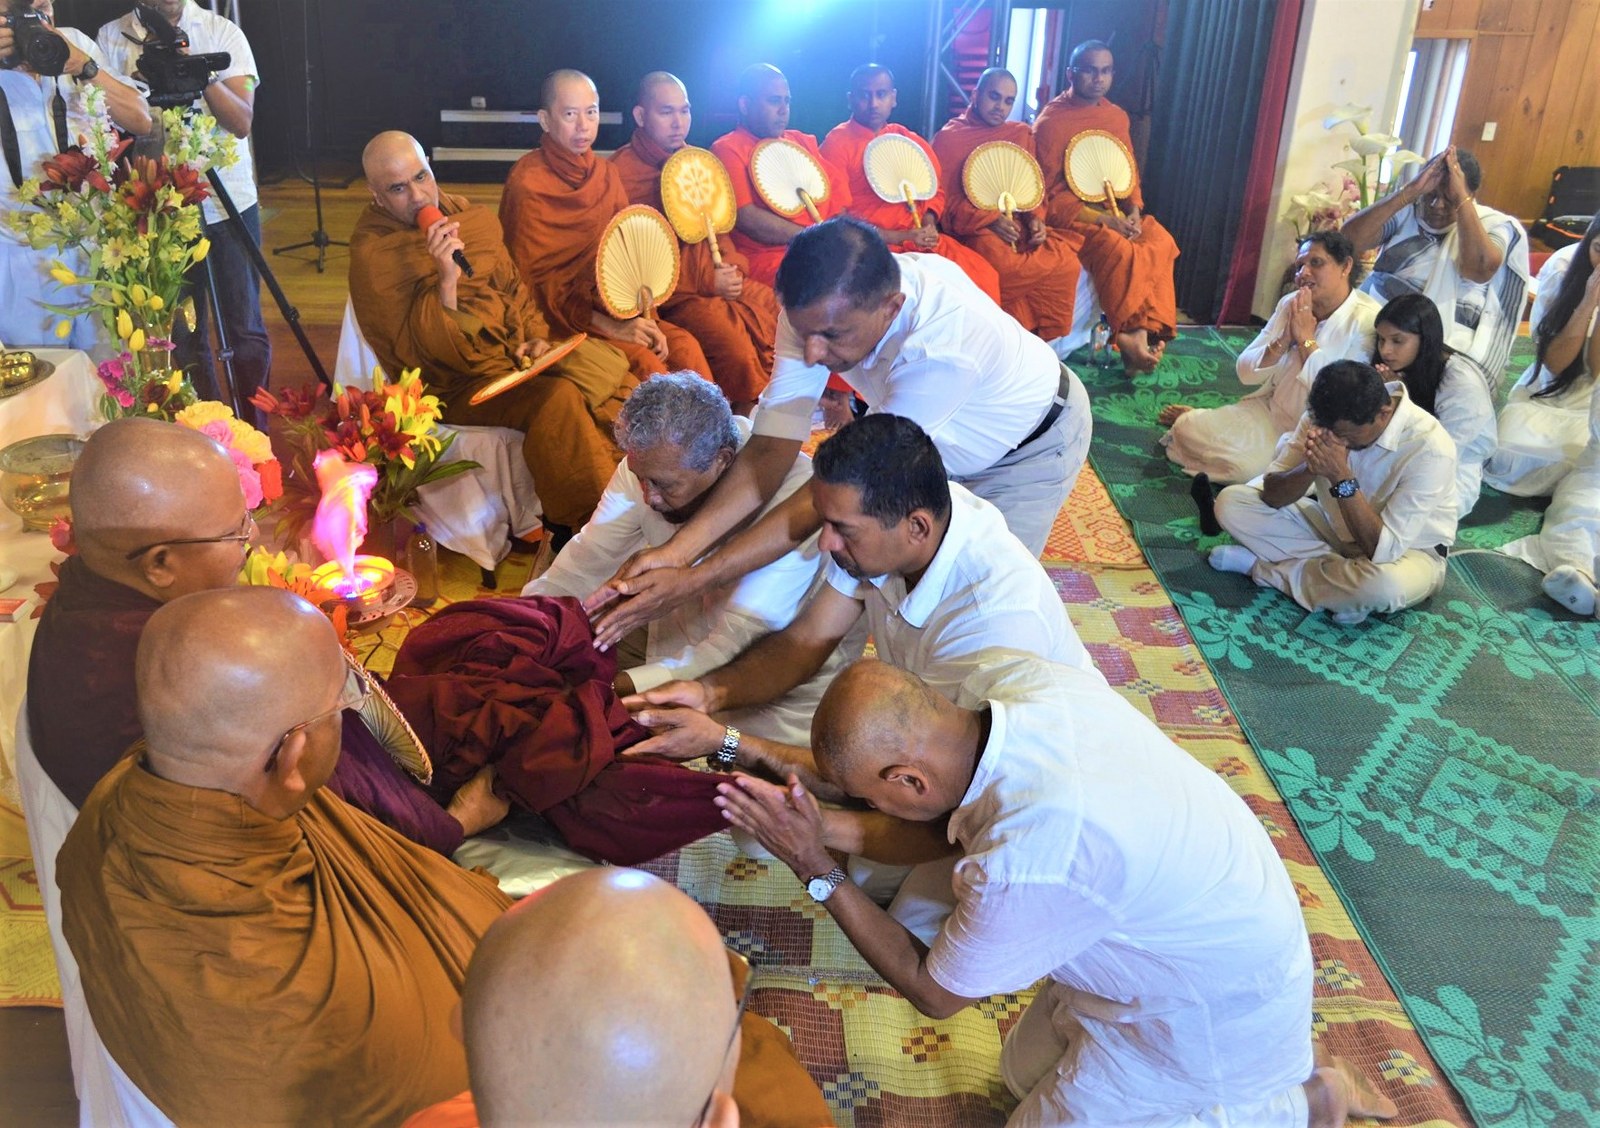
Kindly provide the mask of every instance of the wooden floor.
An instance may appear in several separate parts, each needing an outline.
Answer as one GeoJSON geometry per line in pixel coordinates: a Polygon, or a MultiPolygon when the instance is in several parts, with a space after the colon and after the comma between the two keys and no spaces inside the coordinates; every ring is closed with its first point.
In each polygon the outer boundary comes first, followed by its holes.
{"type": "MultiPolygon", "coordinates": [[[[312,187],[297,180],[262,188],[263,244],[268,264],[291,304],[298,309],[306,335],[331,376],[347,292],[348,253],[343,247],[328,247],[325,272],[317,272],[315,248],[274,255],[272,249],[310,239],[317,225],[312,187]]],[[[62,1012],[54,1008],[0,1007],[0,1125],[33,1128],[77,1125],[77,1110],[62,1012]]],[[[272,297],[263,285],[263,311],[273,346],[272,388],[292,387],[314,381],[314,373],[272,297]]],[[[330,238],[345,240],[370,196],[360,179],[346,188],[331,187],[323,192],[323,225],[330,238]]],[[[498,185],[445,186],[477,203],[497,208],[501,189],[498,185]]]]}

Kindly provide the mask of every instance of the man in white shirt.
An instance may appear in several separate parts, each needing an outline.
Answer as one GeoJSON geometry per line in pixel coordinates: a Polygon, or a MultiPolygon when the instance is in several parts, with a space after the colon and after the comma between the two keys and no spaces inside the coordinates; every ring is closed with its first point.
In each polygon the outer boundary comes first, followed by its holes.
{"type": "Polygon", "coordinates": [[[1061,364],[1049,346],[1002,311],[957,266],[934,255],[890,254],[872,227],[846,216],[804,229],[788,246],[774,286],[781,304],[774,372],[754,417],[754,435],[700,513],[665,546],[630,562],[606,590],[632,597],[600,620],[598,634],[604,644],[668,606],[767,557],[744,555],[749,543],[737,537],[717,552],[713,569],[687,568],[771,497],[791,459],[810,434],[811,418],[831,371],[839,373],[869,405],[869,411],[905,416],[932,436],[951,478],[1000,509],[1010,530],[1037,557],[1087,455],[1091,426],[1088,397],[1074,373],[1061,364]]]}
{"type": "MultiPolygon", "coordinates": [[[[615,430],[624,455],[589,521],[560,552],[549,569],[524,587],[522,595],[585,597],[612,575],[617,562],[640,550],[664,543],[693,515],[749,437],[749,420],[733,415],[720,388],[692,372],[660,374],[637,387],[621,410],[615,430]]],[[[729,662],[759,638],[789,625],[818,579],[824,559],[813,535],[791,552],[701,599],[683,605],[650,625],[644,663],[617,674],[618,693],[644,692],[673,679],[693,679],[729,662]]],[[[808,744],[811,717],[831,676],[862,651],[859,638],[854,647],[840,646],[809,679],[758,708],[717,715],[719,720],[753,735],[790,744],[808,744]]],[[[811,458],[799,453],[768,508],[776,505],[810,481],[811,458]]]]}
{"type": "Polygon", "coordinates": [[[926,949],[847,880],[825,845],[820,808],[796,776],[780,787],[741,774],[720,787],[719,803],[735,827],[752,834],[792,869],[878,973],[922,1013],[939,1020],[994,994],[1046,983],[1004,1042],[1001,1075],[1020,1104],[1007,1123],[1014,1128],[1070,1124],[1164,1126],[1230,1124],[1264,1128],[1343,1125],[1347,1114],[1394,1115],[1394,1104],[1369,1092],[1342,1062],[1316,1060],[1311,1039],[1312,958],[1294,886],[1259,821],[1223,780],[1195,761],[1096,676],[1029,655],[990,650],[952,700],[913,675],[878,662],[862,661],[843,672],[827,692],[812,729],[817,768],[831,784],[891,816],[946,827],[962,854],[954,872],[955,909],[926,949]]]}
{"type": "Polygon", "coordinates": [[[1372,612],[1394,612],[1422,601],[1442,587],[1457,525],[1456,449],[1440,422],[1409,400],[1402,382],[1385,383],[1374,367],[1357,361],[1339,361],[1324,368],[1313,383],[1305,415],[1259,486],[1228,486],[1217,499],[1216,519],[1239,544],[1216,547],[1208,558],[1214,569],[1248,574],[1258,585],[1278,588],[1311,612],[1327,610],[1339,624],[1358,624],[1372,612]]]}
{"type": "MultiPolygon", "coordinates": [[[[46,27],[44,31],[65,41],[68,51],[60,75],[38,75],[21,58],[11,69],[0,69],[0,149],[5,167],[0,174],[0,214],[30,207],[16,192],[27,178],[41,177],[43,162],[69,147],[89,131],[84,96],[91,85],[104,92],[106,109],[117,126],[134,134],[150,131],[152,118],[141,94],[110,66],[94,42],[77,29],[46,27]]],[[[18,234],[0,222],[0,340],[7,348],[63,343],[52,332],[62,316],[45,309],[46,303],[69,306],[84,302],[89,292],[82,287],[63,287],[48,275],[53,261],[59,260],[75,272],[87,272],[87,257],[78,249],[33,250],[18,234]]],[[[68,346],[89,351],[95,344],[99,321],[91,312],[72,317],[68,346]]],[[[18,50],[14,27],[0,22],[0,59],[9,59],[18,50]]],[[[52,25],[53,0],[32,0],[31,9],[52,25]]]]}
{"type": "MultiPolygon", "coordinates": [[[[813,503],[823,523],[818,545],[831,555],[824,585],[788,627],[763,637],[728,664],[693,681],[677,681],[623,701],[658,736],[629,750],[686,760],[721,752],[724,732],[706,715],[758,705],[808,680],[864,617],[880,659],[917,674],[939,692],[953,696],[985,648],[1004,645],[1093,672],[1093,665],[1044,569],[1008,529],[995,507],[947,479],[935,444],[914,422],[893,414],[869,415],[846,426],[819,447],[812,466],[813,503]]],[[[809,749],[743,736],[719,766],[757,767],[780,775],[796,770],[828,799],[841,795],[817,778],[809,749]]]]}
{"type": "MultiPolygon", "coordinates": [[[[149,6],[188,37],[191,54],[228,53],[230,65],[214,74],[195,105],[215,118],[219,127],[239,139],[236,162],[218,174],[240,217],[233,221],[214,194],[203,203],[205,231],[212,245],[206,262],[194,266],[188,283],[199,292],[205,290],[207,265],[216,280],[217,315],[233,353],[233,373],[244,416],[265,429],[266,421],[248,402],[257,389],[265,386],[271,363],[271,344],[261,315],[258,274],[243,240],[260,245],[260,222],[253,159],[248,141],[253,121],[254,92],[260,82],[251,47],[239,26],[189,0],[148,0],[149,6]]],[[[206,321],[202,317],[192,334],[177,326],[175,362],[188,369],[200,397],[222,399],[217,370],[222,361],[213,358],[206,321]]],[[[132,11],[100,28],[97,38],[101,50],[116,70],[140,79],[136,68],[148,33],[132,11]]],[[[210,302],[196,293],[197,308],[210,302]]]]}

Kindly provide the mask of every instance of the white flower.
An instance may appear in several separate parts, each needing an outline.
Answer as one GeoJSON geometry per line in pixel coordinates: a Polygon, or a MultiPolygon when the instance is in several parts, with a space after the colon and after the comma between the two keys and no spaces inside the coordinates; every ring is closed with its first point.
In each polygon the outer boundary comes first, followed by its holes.
{"type": "Polygon", "coordinates": [[[1372,112],[1371,107],[1350,103],[1346,103],[1333,111],[1323,119],[1323,128],[1331,129],[1340,124],[1348,122],[1356,127],[1358,133],[1365,134],[1369,117],[1372,112]]]}
{"type": "Polygon", "coordinates": [[[1391,135],[1374,133],[1360,136],[1349,142],[1350,148],[1361,157],[1374,156],[1381,156],[1390,150],[1396,148],[1400,143],[1400,139],[1391,135]]]}

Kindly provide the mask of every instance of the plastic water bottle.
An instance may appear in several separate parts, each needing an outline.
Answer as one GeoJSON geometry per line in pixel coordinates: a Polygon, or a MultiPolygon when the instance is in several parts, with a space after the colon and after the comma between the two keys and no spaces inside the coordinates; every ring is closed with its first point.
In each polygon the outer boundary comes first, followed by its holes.
{"type": "Polygon", "coordinates": [[[1102,314],[1097,324],[1093,327],[1091,335],[1091,363],[1098,368],[1105,368],[1110,366],[1112,359],[1110,346],[1112,331],[1106,315],[1102,314]]]}
{"type": "Polygon", "coordinates": [[[414,578],[417,590],[411,606],[430,607],[439,597],[438,560],[436,546],[423,523],[415,526],[406,543],[404,553],[404,567],[414,578]]]}

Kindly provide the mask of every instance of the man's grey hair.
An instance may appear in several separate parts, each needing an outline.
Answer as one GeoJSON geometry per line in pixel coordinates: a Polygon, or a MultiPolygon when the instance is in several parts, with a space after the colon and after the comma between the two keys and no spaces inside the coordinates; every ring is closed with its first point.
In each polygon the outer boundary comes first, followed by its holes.
{"type": "Polygon", "coordinates": [[[739,434],[725,396],[715,384],[687,370],[653,376],[634,390],[621,410],[615,428],[617,443],[625,450],[646,450],[667,442],[678,446],[682,451],[686,468],[698,472],[709,469],[719,450],[737,449],[739,434]]]}

